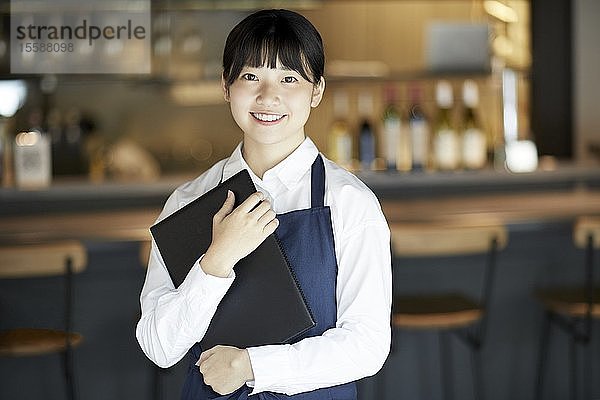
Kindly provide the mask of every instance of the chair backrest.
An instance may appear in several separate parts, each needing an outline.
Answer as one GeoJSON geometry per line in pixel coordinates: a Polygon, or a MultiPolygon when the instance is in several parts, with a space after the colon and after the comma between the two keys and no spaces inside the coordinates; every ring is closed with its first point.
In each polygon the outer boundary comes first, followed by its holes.
{"type": "Polygon", "coordinates": [[[54,242],[31,244],[22,244],[6,246],[0,246],[0,278],[23,278],[49,276],[57,276],[65,274],[66,259],[70,258],[72,262],[72,273],[78,273],[85,270],[87,262],[87,255],[85,247],[79,241],[61,241],[59,242],[54,242]]]}
{"type": "Polygon", "coordinates": [[[472,223],[450,222],[443,223],[414,223],[390,224],[391,233],[392,249],[395,256],[414,257],[464,255],[482,253],[487,252],[490,248],[492,240],[496,239],[496,249],[503,249],[507,243],[507,232],[505,226],[499,223],[491,222],[472,223]]]}
{"type": "Polygon", "coordinates": [[[580,248],[584,248],[587,247],[590,234],[592,237],[592,244],[594,248],[600,248],[600,216],[583,216],[578,218],[574,226],[574,231],[573,236],[575,245],[580,248]]]}

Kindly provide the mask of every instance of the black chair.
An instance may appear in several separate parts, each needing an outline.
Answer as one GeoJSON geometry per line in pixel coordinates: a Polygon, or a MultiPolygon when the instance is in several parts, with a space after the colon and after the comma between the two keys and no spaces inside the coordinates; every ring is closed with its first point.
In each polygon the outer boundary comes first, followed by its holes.
{"type": "Polygon", "coordinates": [[[457,335],[471,351],[474,392],[476,398],[483,398],[480,351],[484,343],[489,304],[492,290],[497,251],[505,247],[507,240],[507,232],[503,224],[493,223],[467,224],[458,222],[442,224],[391,224],[392,251],[394,258],[394,268],[403,268],[403,258],[412,257],[426,257],[434,259],[443,256],[452,256],[478,254],[487,255],[482,278],[481,297],[475,300],[460,292],[407,295],[395,295],[392,316],[392,325],[394,329],[429,331],[439,332],[442,385],[446,398],[453,398],[450,370],[446,364],[450,363],[449,341],[450,334],[457,335]]]}
{"type": "MultiPolygon", "coordinates": [[[[545,368],[547,362],[549,341],[552,327],[557,326],[569,336],[570,344],[570,381],[571,399],[576,399],[578,395],[578,387],[577,382],[579,378],[577,348],[579,344],[584,350],[588,348],[592,334],[592,321],[600,319],[600,285],[594,282],[593,272],[594,268],[594,252],[600,248],[600,217],[581,217],[575,223],[573,235],[574,242],[577,247],[585,249],[585,277],[583,285],[579,286],[545,288],[536,290],[535,296],[543,307],[545,315],[542,327],[537,372],[536,399],[542,399],[545,368]]],[[[585,368],[584,373],[584,398],[591,399],[592,361],[590,351],[584,351],[585,368]]]]}
{"type": "Polygon", "coordinates": [[[73,301],[72,290],[73,274],[82,272],[86,266],[87,256],[85,248],[81,243],[74,241],[52,243],[5,246],[0,247],[0,278],[7,279],[19,279],[39,277],[64,276],[65,280],[64,289],[64,320],[61,329],[51,329],[44,327],[24,327],[0,331],[0,357],[23,357],[36,356],[54,353],[61,354],[66,387],[67,399],[72,400],[76,398],[76,392],[72,350],[81,344],[84,336],[73,331],[72,326],[73,301]]]}

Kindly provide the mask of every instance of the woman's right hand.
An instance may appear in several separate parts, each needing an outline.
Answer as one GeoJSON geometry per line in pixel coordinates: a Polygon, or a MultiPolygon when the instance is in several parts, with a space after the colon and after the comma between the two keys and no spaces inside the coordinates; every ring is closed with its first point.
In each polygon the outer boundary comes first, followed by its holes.
{"type": "Polygon", "coordinates": [[[257,248],[277,227],[279,223],[271,206],[262,193],[258,192],[252,194],[234,210],[235,197],[232,191],[228,191],[227,197],[222,207],[213,217],[213,224],[212,241],[200,264],[205,273],[221,277],[227,277],[237,262],[257,248]]]}

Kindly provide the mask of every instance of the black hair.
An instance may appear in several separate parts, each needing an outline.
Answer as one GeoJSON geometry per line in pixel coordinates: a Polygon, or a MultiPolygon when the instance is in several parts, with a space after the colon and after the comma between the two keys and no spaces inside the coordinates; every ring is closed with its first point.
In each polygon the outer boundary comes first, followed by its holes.
{"type": "Polygon", "coordinates": [[[324,53],[322,39],[316,28],[304,16],[292,11],[280,9],[281,10],[261,10],[248,16],[235,26],[229,34],[226,41],[223,54],[223,77],[227,89],[237,79],[244,66],[255,67],[260,67],[266,64],[270,68],[275,68],[278,59],[283,67],[296,71],[304,78],[315,85],[319,83],[323,75],[325,58],[324,53]]]}

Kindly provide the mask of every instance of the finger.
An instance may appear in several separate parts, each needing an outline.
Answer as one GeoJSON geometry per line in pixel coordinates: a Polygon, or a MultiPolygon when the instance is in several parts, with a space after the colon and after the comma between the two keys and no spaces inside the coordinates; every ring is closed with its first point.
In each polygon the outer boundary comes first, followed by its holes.
{"type": "Polygon", "coordinates": [[[252,194],[241,204],[238,207],[239,210],[245,213],[249,213],[254,207],[262,201],[264,200],[264,195],[260,192],[256,192],[252,194]]]}
{"type": "Polygon", "coordinates": [[[206,366],[206,362],[209,357],[203,357],[201,356],[197,362],[194,364],[200,368],[200,372],[202,372],[204,371],[206,366]]]}
{"type": "Polygon", "coordinates": [[[199,372],[204,376],[207,371],[207,363],[203,362],[202,363],[198,365],[199,372]]]}
{"type": "Polygon", "coordinates": [[[267,236],[275,232],[275,231],[279,224],[279,220],[276,218],[269,222],[263,229],[263,233],[267,236]]]}
{"type": "Polygon", "coordinates": [[[205,361],[209,358],[209,354],[206,352],[202,352],[204,353],[201,353],[200,357],[197,362],[196,365],[199,366],[205,361]]]}
{"type": "Polygon", "coordinates": [[[269,201],[267,200],[263,200],[265,201],[260,202],[250,213],[253,217],[257,219],[257,220],[270,210],[271,210],[271,205],[269,201]]]}
{"type": "Polygon", "coordinates": [[[275,217],[276,219],[276,214],[272,209],[268,209],[258,220],[258,224],[264,226],[271,222],[275,217]]]}
{"type": "Polygon", "coordinates": [[[211,356],[207,357],[206,358],[206,359],[199,361],[198,368],[199,366],[199,371],[205,376],[207,372],[211,370],[211,365],[213,365],[214,364],[211,356]]]}
{"type": "Polygon", "coordinates": [[[214,351],[215,347],[212,348],[202,352],[198,361],[196,365],[200,365],[201,364],[214,354],[214,351]]]}
{"type": "Polygon", "coordinates": [[[226,199],[221,207],[214,216],[214,220],[216,221],[220,221],[232,212],[235,202],[235,197],[234,193],[230,190],[228,190],[226,199]]]}

